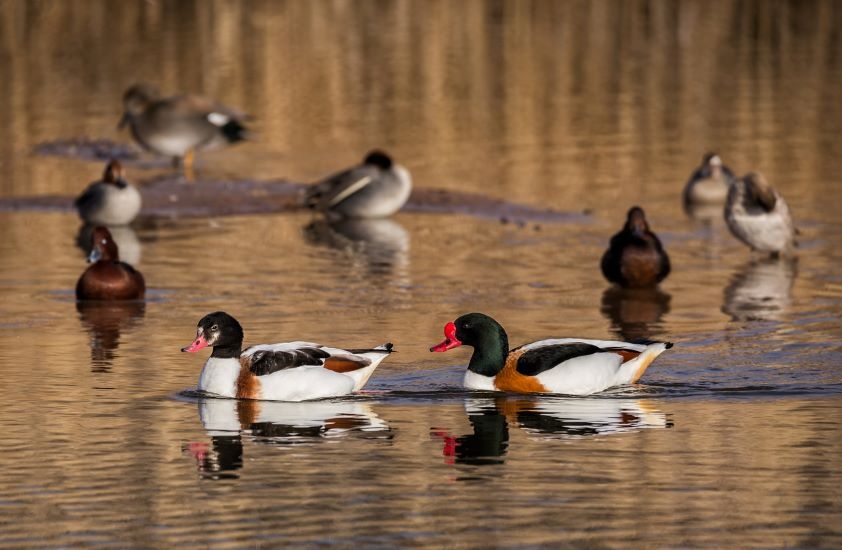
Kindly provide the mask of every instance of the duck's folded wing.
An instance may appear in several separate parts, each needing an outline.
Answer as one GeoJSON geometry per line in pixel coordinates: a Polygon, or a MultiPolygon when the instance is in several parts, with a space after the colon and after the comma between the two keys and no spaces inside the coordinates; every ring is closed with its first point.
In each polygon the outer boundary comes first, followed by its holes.
{"type": "Polygon", "coordinates": [[[568,343],[548,345],[528,350],[522,353],[517,360],[516,369],[518,373],[527,376],[535,376],[553,368],[568,360],[605,351],[597,346],[583,342],[568,343]]]}
{"type": "Polygon", "coordinates": [[[355,168],[338,173],[322,181],[311,186],[305,193],[303,201],[306,206],[322,210],[332,208],[354,194],[360,191],[374,181],[376,174],[374,169],[366,166],[360,166],[355,168]]]}
{"type": "Polygon", "coordinates": [[[319,348],[304,347],[295,349],[284,350],[258,349],[243,355],[247,357],[250,371],[257,376],[271,374],[280,370],[304,366],[322,366],[331,354],[319,348]]]}

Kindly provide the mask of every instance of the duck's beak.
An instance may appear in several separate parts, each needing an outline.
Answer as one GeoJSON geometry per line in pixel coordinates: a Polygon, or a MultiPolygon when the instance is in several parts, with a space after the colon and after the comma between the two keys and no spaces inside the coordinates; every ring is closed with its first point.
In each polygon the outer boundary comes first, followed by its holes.
{"type": "Polygon", "coordinates": [[[181,348],[181,352],[196,352],[208,346],[209,344],[202,333],[200,332],[197,336],[195,340],[188,346],[181,348]]]}
{"type": "Polygon", "coordinates": [[[455,334],[456,330],[455,324],[453,322],[449,322],[444,328],[445,340],[439,344],[431,347],[430,352],[443,352],[462,345],[462,342],[457,339],[455,334]]]}
{"type": "Polygon", "coordinates": [[[94,246],[91,250],[87,258],[88,263],[94,263],[101,259],[102,255],[102,249],[98,246],[94,246]]]}

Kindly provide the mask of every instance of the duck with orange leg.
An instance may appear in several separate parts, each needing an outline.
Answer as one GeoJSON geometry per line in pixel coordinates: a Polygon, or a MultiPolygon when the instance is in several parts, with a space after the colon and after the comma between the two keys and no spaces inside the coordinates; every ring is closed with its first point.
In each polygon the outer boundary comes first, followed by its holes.
{"type": "Polygon", "coordinates": [[[653,288],[666,278],[671,269],[670,260],[658,237],[651,231],[642,207],[634,206],[627,212],[627,219],[622,230],[611,238],[609,247],[604,254],[601,261],[601,270],[606,279],[624,288],[653,288]]]}
{"type": "Polygon", "coordinates": [[[392,352],[392,344],[388,343],[372,348],[346,350],[309,342],[298,341],[285,343],[255,345],[243,350],[243,329],[237,320],[229,314],[219,311],[204,316],[198,323],[195,340],[180,351],[195,352],[209,346],[214,349],[204,365],[199,378],[198,390],[218,397],[284,401],[301,401],[346,395],[361,390],[381,361],[392,352]]]}
{"type": "Polygon", "coordinates": [[[506,332],[496,320],[482,313],[468,313],[445,325],[445,340],[429,350],[435,352],[443,352],[462,345],[467,345],[474,348],[463,382],[465,387],[470,389],[524,393],[550,393],[574,395],[589,395],[617,386],[636,383],[656,357],[673,345],[668,342],[652,342],[647,344],[571,338],[549,339],[529,343],[510,350],[506,332]]]}
{"type": "Polygon", "coordinates": [[[124,262],[120,261],[118,248],[109,230],[102,226],[94,228],[91,237],[91,250],[87,260],[94,265],[89,266],[78,280],[75,293],[78,300],[132,300],[143,299],[145,292],[145,282],[142,274],[129,264],[124,262]]]}
{"type": "Polygon", "coordinates": [[[117,128],[128,126],[133,137],[143,148],[158,154],[172,157],[174,165],[183,164],[188,179],[192,179],[193,158],[196,151],[212,150],[250,138],[250,134],[243,121],[247,118],[243,113],[209,98],[193,94],[181,94],[164,98],[156,87],[146,84],[136,84],[125,91],[123,98],[124,113],[117,128]]]}

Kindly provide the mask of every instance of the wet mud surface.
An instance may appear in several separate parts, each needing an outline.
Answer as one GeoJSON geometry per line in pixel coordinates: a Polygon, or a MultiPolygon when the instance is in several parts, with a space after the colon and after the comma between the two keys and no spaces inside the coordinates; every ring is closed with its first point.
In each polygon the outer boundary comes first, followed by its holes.
{"type": "MultiPolygon", "coordinates": [[[[143,200],[142,217],[214,216],[292,212],[303,209],[298,199],[307,184],[282,180],[204,180],[188,181],[181,172],[174,172],[149,179],[136,178],[132,181],[140,190],[143,200]]],[[[505,223],[558,223],[587,219],[587,213],[563,212],[510,202],[478,194],[416,187],[403,210],[408,212],[461,214],[496,219],[505,223]]],[[[165,168],[169,166],[168,159],[139,155],[132,146],[99,139],[78,138],[41,143],[32,150],[35,155],[66,157],[79,160],[102,161],[117,159],[128,165],[140,168],[165,168]]],[[[42,210],[59,211],[72,211],[74,197],[60,196],[0,197],[0,211],[42,210]]]]}

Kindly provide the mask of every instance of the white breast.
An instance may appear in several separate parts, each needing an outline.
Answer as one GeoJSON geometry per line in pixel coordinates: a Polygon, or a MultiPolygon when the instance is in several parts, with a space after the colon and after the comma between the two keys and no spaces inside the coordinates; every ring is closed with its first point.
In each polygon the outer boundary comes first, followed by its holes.
{"type": "Polygon", "coordinates": [[[496,391],[494,384],[494,378],[476,373],[470,370],[467,370],[463,379],[463,384],[465,388],[479,390],[492,391],[496,391]]]}
{"type": "Polygon", "coordinates": [[[236,382],[241,368],[240,363],[238,358],[223,358],[225,359],[211,357],[206,362],[201,372],[199,379],[198,390],[218,395],[223,397],[236,398],[236,382]]]}

